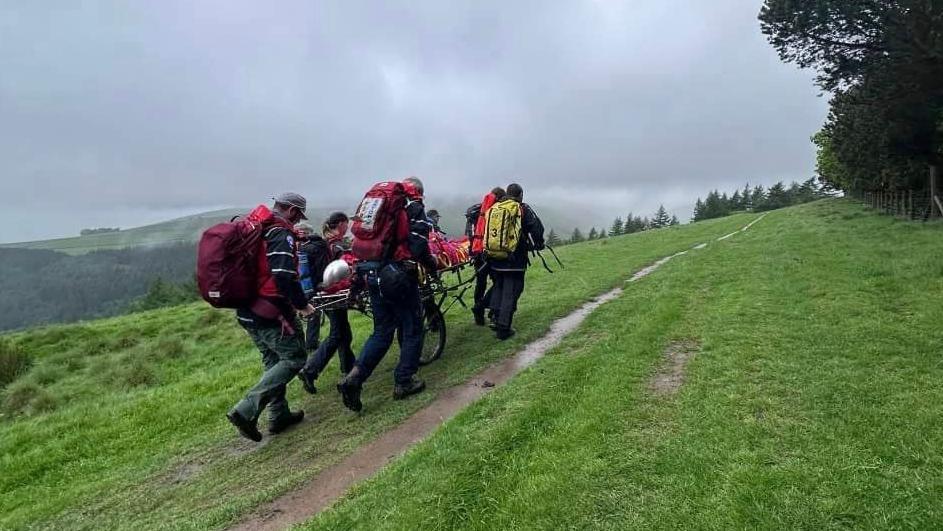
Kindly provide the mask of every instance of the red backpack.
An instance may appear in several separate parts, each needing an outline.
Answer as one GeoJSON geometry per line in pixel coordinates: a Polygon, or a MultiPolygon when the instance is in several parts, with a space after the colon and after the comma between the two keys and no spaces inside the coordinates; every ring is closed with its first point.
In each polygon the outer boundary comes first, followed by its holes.
{"type": "Polygon", "coordinates": [[[471,240],[471,253],[475,255],[480,254],[484,252],[484,236],[487,214],[491,207],[495,204],[496,200],[495,195],[489,192],[482,200],[479,211],[479,215],[475,224],[474,231],[471,240]]]}
{"type": "Polygon", "coordinates": [[[264,228],[272,223],[273,215],[268,207],[260,205],[243,219],[217,224],[206,230],[202,235],[197,248],[197,262],[196,273],[198,288],[203,299],[213,306],[219,308],[240,308],[249,306],[258,298],[258,258],[264,228]]]}
{"type": "Polygon", "coordinates": [[[404,231],[408,232],[408,222],[405,211],[406,192],[402,182],[382,182],[374,185],[365,195],[352,219],[353,223],[351,229],[354,237],[351,251],[357,259],[365,261],[380,261],[392,258],[397,246],[403,238],[404,231]]]}

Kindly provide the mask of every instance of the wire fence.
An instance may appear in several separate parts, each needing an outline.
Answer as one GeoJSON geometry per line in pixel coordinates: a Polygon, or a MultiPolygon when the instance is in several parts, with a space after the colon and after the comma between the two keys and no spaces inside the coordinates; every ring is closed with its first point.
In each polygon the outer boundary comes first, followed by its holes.
{"type": "Polygon", "coordinates": [[[943,210],[943,205],[936,205],[928,190],[880,190],[876,191],[854,191],[849,194],[869,206],[886,214],[905,219],[925,221],[935,214],[939,215],[940,210],[943,210]]]}

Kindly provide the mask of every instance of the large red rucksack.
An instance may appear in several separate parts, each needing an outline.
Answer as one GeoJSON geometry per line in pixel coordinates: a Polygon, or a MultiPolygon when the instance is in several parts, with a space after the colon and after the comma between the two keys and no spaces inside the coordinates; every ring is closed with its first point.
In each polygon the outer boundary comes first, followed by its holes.
{"type": "Polygon", "coordinates": [[[471,253],[475,256],[484,252],[484,238],[486,221],[488,212],[495,203],[497,198],[490,191],[483,199],[478,210],[479,212],[471,238],[471,253]]]}
{"type": "Polygon", "coordinates": [[[353,223],[351,229],[354,237],[351,251],[357,259],[365,261],[381,261],[393,258],[400,234],[408,228],[405,212],[406,196],[404,185],[398,182],[381,182],[374,185],[365,195],[352,219],[353,223]]]}
{"type": "Polygon", "coordinates": [[[240,308],[249,306],[258,298],[258,254],[261,248],[263,229],[272,223],[273,215],[267,206],[261,205],[243,219],[218,224],[207,229],[202,235],[197,248],[197,266],[196,271],[197,283],[201,296],[211,305],[218,308],[240,308]]]}

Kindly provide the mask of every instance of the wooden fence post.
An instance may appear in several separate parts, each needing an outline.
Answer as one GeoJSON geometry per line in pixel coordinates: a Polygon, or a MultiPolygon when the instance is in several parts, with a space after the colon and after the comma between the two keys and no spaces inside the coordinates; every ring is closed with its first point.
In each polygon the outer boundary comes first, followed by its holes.
{"type": "Polygon", "coordinates": [[[940,206],[939,193],[939,185],[938,181],[939,173],[939,166],[935,164],[930,166],[930,174],[929,179],[930,183],[930,217],[938,217],[943,215],[943,206],[940,206]]]}

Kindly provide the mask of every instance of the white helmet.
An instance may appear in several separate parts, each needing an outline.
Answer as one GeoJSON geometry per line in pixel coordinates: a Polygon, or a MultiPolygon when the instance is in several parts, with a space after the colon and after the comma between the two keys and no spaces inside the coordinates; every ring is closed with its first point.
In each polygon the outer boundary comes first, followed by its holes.
{"type": "Polygon", "coordinates": [[[329,288],[339,282],[349,278],[352,274],[352,270],[349,264],[344,259],[338,259],[329,263],[325,268],[321,288],[329,288]]]}

